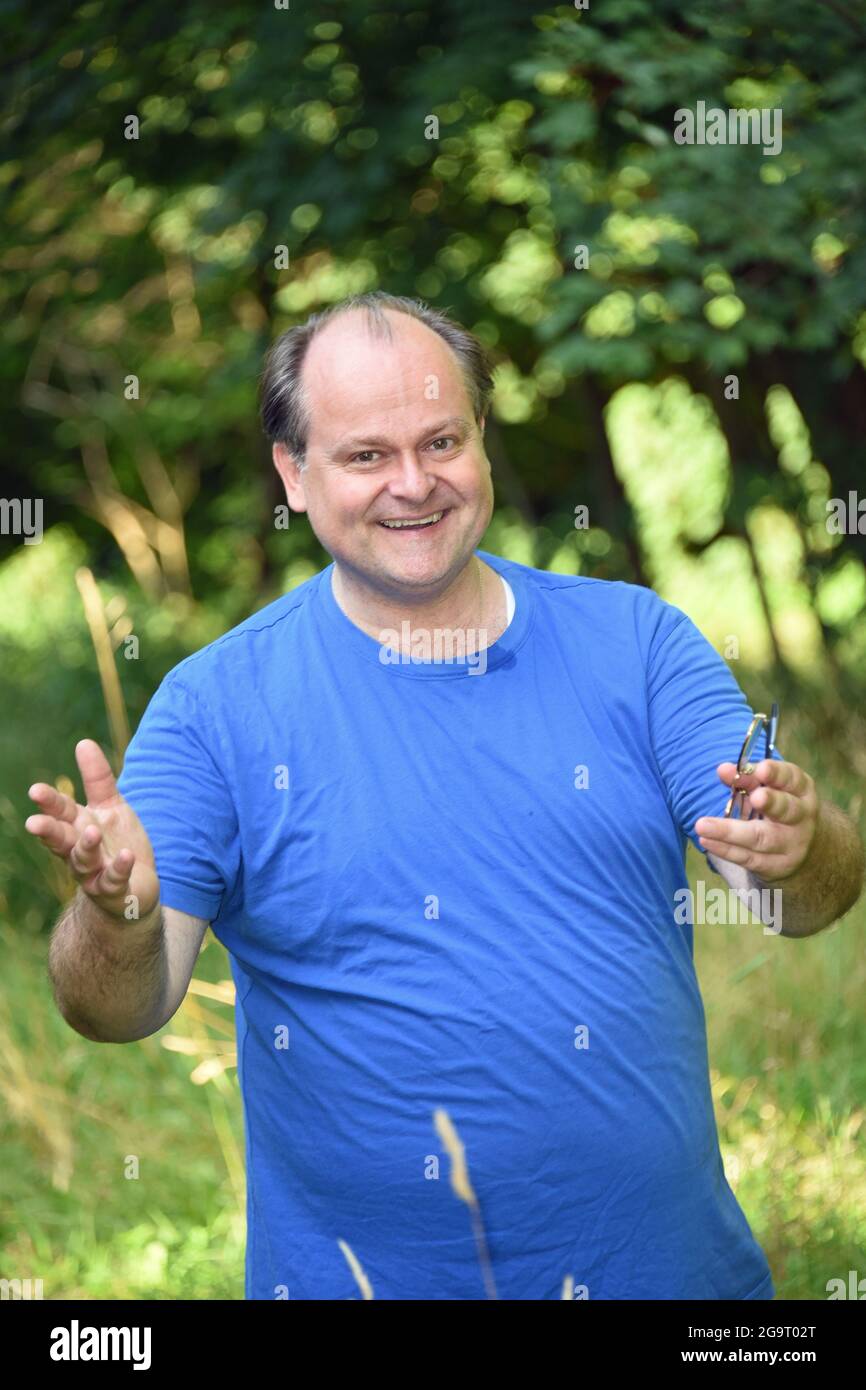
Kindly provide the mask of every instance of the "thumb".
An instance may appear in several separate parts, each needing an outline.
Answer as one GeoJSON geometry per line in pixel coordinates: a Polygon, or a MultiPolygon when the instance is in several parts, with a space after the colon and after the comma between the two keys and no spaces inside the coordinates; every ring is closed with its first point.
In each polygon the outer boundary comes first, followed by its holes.
{"type": "Polygon", "coordinates": [[[83,782],[85,802],[89,807],[105,807],[121,799],[111,767],[99,744],[91,739],[83,739],[76,744],[75,755],[83,782]]]}

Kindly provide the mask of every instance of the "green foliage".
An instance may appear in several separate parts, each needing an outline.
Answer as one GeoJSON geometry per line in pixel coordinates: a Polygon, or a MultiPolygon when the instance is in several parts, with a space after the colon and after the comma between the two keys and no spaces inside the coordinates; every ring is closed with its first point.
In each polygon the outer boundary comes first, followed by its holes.
{"type": "MultiPolygon", "coordinates": [[[[6,114],[10,156],[0,169],[8,220],[4,313],[15,322],[2,355],[1,428],[20,443],[9,465],[9,488],[41,490],[52,522],[70,521],[108,567],[123,561],[104,533],[106,490],[183,530],[195,595],[233,584],[237,547],[210,547],[215,499],[236,499],[230,523],[244,553],[237,613],[264,587],[274,589],[282,548],[270,522],[279,497],[255,417],[256,375],[271,336],[323,303],[376,284],[446,305],[485,339],[502,371],[516,370],[527,384],[527,408],[494,421],[490,440],[500,458],[500,497],[538,525],[582,500],[609,530],[617,482],[601,429],[603,406],[623,383],[679,376],[719,410],[734,473],[728,524],[743,533],[748,481],[757,474],[769,488],[775,456],[763,416],[767,391],[780,382],[791,389],[837,497],[860,483],[866,337],[863,169],[856,157],[866,117],[861,76],[866,23],[843,6],[809,8],[807,23],[780,0],[748,0],[736,8],[636,0],[585,11],[506,0],[493,11],[457,3],[317,6],[314,13],[249,3],[129,6],[96,0],[64,15],[27,14],[19,0],[6,13],[21,20],[6,114]],[[782,109],[782,152],[768,158],[757,145],[677,145],[672,137],[676,110],[705,104],[782,109]],[[730,371],[740,377],[740,403],[725,411],[720,385],[730,371]],[[123,138],[128,114],[140,117],[139,139],[123,138]],[[574,269],[574,247],[589,247],[589,268],[574,269]],[[140,400],[124,398],[129,375],[140,377],[140,400]],[[286,246],[291,267],[275,270],[274,247],[286,246]],[[438,139],[424,138],[429,116],[439,118],[438,139]]],[[[645,580],[640,541],[627,506],[620,520],[631,536],[621,572],[599,555],[593,573],[645,580]]],[[[863,563],[865,538],[855,534],[844,543],[863,563]]],[[[171,591],[189,582],[169,569],[161,583],[171,591]]],[[[306,535],[306,558],[321,558],[314,537],[306,535]]]]}
{"type": "MultiPolygon", "coordinates": [[[[650,583],[694,618],[720,649],[732,630],[741,638],[744,689],[783,698],[785,746],[855,818],[861,818],[866,666],[866,533],[828,534],[826,503],[863,487],[866,422],[866,204],[862,158],[866,21],[854,4],[620,0],[595,5],[346,0],[278,11],[270,3],[91,0],[67,9],[4,4],[0,395],[4,497],[43,497],[45,538],[34,547],[0,534],[0,917],[10,985],[0,1024],[7,1163],[0,1184],[4,1256],[15,1268],[56,1271],[51,1295],[73,1297],[213,1297],[239,1295],[241,1238],[237,1197],[221,1166],[238,1105],[215,1134],[208,1086],[189,1087],[187,1062],[151,1040],[123,1049],[99,1049],[70,1033],[52,1008],[42,965],[46,931],[69,887],[22,828],[31,782],[75,776],[74,740],[111,738],[76,576],[83,565],[95,572],[131,724],[169,667],[328,562],[304,517],[276,530],[273,509],[284,501],[255,414],[261,356],[275,334],[348,293],[378,286],[447,308],[489,347],[498,387],[487,434],[498,499],[484,547],[540,568],[650,583]],[[782,146],[676,144],[676,112],[706,107],[782,110],[782,146]],[[167,1200],[156,1209],[139,1185],[118,1180],[119,1154],[142,1149],[167,1200]],[[124,660],[122,633],[140,638],[140,658],[124,660]],[[575,527],[576,505],[588,506],[591,526],[575,527]],[[139,139],[124,138],[129,115],[140,118],[139,139]]],[[[863,1175],[855,1150],[863,1118],[849,1097],[863,1094],[858,912],[839,934],[746,953],[738,929],[708,929],[698,944],[723,1149],[752,1224],[769,1252],[782,1297],[814,1297],[863,1247],[863,1175]]]]}

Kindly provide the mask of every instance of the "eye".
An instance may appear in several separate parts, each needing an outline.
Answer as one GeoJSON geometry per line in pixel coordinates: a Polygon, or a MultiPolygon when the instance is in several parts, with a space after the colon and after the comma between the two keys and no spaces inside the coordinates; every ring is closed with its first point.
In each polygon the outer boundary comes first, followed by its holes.
{"type": "MultiPolygon", "coordinates": [[[[453,445],[458,442],[455,436],[444,436],[432,441],[431,448],[437,444],[453,445]]],[[[446,449],[433,449],[437,452],[447,452],[447,446],[446,449]]]]}
{"type": "Polygon", "coordinates": [[[349,461],[364,464],[368,464],[373,461],[373,455],[379,451],[362,451],[351,457],[349,461]]]}

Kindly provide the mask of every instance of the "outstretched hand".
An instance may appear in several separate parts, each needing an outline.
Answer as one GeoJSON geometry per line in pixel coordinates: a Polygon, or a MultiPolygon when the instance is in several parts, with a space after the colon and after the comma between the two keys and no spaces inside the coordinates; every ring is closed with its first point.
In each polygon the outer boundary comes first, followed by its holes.
{"type": "Polygon", "coordinates": [[[151,843],[138,817],[119,792],[110,764],[96,741],[84,738],[76,745],[75,754],[83,782],[85,801],[83,805],[45,782],[32,785],[28,793],[42,813],[29,815],[24,826],[58,857],[66,860],[80,887],[104,912],[117,917],[144,918],[159,900],[159,886],[151,843]],[[127,913],[132,898],[133,913],[127,913]]]}
{"type": "Polygon", "coordinates": [[[741,818],[703,817],[694,824],[701,846],[715,857],[740,865],[768,884],[789,877],[800,869],[809,854],[818,825],[819,801],[814,780],[795,763],[768,758],[756,765],[754,773],[737,776],[737,764],[728,762],[718,765],[717,772],[725,786],[747,790],[741,818]]]}

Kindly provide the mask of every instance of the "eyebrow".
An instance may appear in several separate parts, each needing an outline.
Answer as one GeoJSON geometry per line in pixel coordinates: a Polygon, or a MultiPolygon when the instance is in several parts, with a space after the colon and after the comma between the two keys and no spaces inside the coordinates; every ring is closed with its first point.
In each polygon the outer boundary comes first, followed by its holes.
{"type": "MultiPolygon", "coordinates": [[[[390,441],[382,436],[376,436],[358,435],[345,439],[331,450],[325,450],[326,457],[334,458],[343,453],[356,449],[369,449],[375,447],[389,446],[390,441]]],[[[418,438],[419,443],[424,439],[438,436],[448,425],[457,425],[465,432],[469,432],[470,424],[462,417],[452,416],[440,421],[425,430],[418,438]]]]}

